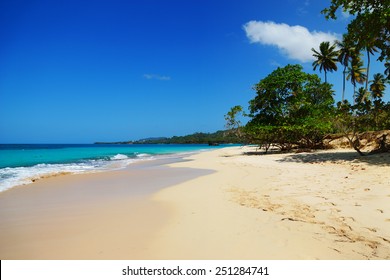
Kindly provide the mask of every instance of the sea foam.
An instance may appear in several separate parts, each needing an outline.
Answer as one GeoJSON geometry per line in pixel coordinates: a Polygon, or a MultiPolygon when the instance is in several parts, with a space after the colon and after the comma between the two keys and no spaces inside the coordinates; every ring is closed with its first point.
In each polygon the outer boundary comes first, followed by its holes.
{"type": "Polygon", "coordinates": [[[9,167],[0,169],[0,192],[4,191],[18,185],[24,185],[32,183],[40,179],[50,177],[66,174],[73,174],[88,173],[122,169],[129,165],[139,161],[151,160],[155,158],[148,154],[138,154],[132,158],[123,154],[117,154],[108,159],[90,160],[75,163],[53,164],[39,164],[28,167],[9,167]]]}
{"type": "Polygon", "coordinates": [[[90,172],[94,172],[105,169],[103,162],[95,161],[88,162],[81,163],[59,164],[39,164],[34,166],[28,167],[17,167],[11,168],[9,167],[0,169],[0,192],[8,189],[18,185],[24,185],[29,184],[44,177],[48,177],[71,173],[74,174],[90,172]]]}
{"type": "Polygon", "coordinates": [[[130,158],[126,155],[122,154],[118,154],[110,158],[113,160],[121,160],[130,158]]]}
{"type": "Polygon", "coordinates": [[[6,190],[15,186],[29,184],[43,178],[65,174],[74,174],[115,170],[124,168],[136,162],[167,158],[182,157],[187,156],[197,151],[205,149],[205,146],[192,146],[174,145],[170,146],[162,145],[126,145],[122,146],[104,145],[90,145],[54,144],[42,145],[38,144],[14,145],[6,145],[0,144],[0,192],[6,190]]]}

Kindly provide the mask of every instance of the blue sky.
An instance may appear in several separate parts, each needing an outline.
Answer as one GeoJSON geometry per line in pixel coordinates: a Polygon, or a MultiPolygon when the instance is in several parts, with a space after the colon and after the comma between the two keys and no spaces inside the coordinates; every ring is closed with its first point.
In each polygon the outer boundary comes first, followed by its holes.
{"type": "MultiPolygon", "coordinates": [[[[247,106],[249,100],[255,96],[252,86],[279,66],[284,66],[289,63],[301,63],[306,71],[312,72],[311,59],[303,51],[325,38],[336,38],[344,32],[349,19],[342,16],[336,21],[326,21],[320,11],[329,5],[328,0],[279,0],[271,1],[249,0],[95,0],[85,1],[1,0],[0,8],[0,143],[90,143],[96,141],[134,140],[146,137],[182,135],[200,131],[213,132],[224,128],[224,114],[234,105],[247,106]]],[[[335,84],[336,100],[340,100],[342,79],[341,72],[329,76],[329,82],[335,84]]],[[[373,65],[371,74],[381,67],[373,65]]]]}

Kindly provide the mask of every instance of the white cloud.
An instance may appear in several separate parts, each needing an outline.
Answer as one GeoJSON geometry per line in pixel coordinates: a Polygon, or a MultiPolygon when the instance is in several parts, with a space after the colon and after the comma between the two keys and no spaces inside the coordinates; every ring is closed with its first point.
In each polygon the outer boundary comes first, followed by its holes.
{"type": "Polygon", "coordinates": [[[144,78],[149,80],[153,79],[157,80],[166,81],[171,80],[171,77],[167,76],[158,75],[154,74],[144,74],[143,76],[144,78]]]}
{"type": "Polygon", "coordinates": [[[243,26],[247,36],[251,43],[259,43],[259,44],[275,46],[285,55],[289,58],[303,62],[307,62],[315,60],[313,58],[311,48],[319,49],[318,48],[321,42],[328,41],[332,42],[340,37],[339,34],[314,31],[310,32],[307,28],[299,25],[291,26],[283,23],[279,24],[271,21],[266,22],[258,21],[250,21],[243,26]]]}

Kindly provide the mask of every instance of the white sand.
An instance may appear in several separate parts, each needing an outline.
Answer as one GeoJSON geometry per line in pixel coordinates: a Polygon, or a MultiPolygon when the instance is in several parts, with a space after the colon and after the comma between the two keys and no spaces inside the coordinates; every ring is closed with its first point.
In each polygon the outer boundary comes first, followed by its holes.
{"type": "Polygon", "coordinates": [[[168,208],[162,203],[150,200],[150,194],[162,188],[196,177],[205,173],[197,170],[170,168],[161,166],[155,161],[131,166],[124,170],[92,174],[74,175],[66,175],[42,179],[32,184],[13,188],[4,192],[0,193],[0,259],[144,259],[149,257],[151,240],[158,231],[166,222],[171,214],[168,208]]]}
{"type": "Polygon", "coordinates": [[[255,148],[239,148],[235,147],[203,153],[192,157],[193,161],[170,165],[176,167],[188,167],[218,170],[213,174],[205,176],[162,190],[155,195],[155,200],[170,205],[176,214],[157,236],[154,242],[156,253],[153,257],[166,259],[390,259],[390,154],[385,154],[361,158],[355,151],[333,150],[311,154],[242,155],[243,152],[255,151],[255,148]]]}
{"type": "Polygon", "coordinates": [[[106,173],[83,175],[67,175],[41,180],[33,184],[12,189],[0,194],[0,259],[390,259],[390,153],[361,158],[356,152],[343,150],[296,154],[242,155],[246,152],[254,152],[255,148],[231,147],[198,154],[191,157],[189,161],[170,164],[171,168],[145,167],[106,173]],[[212,173],[197,172],[193,169],[214,170],[212,173]],[[145,194],[133,188],[149,188],[145,194]]]}

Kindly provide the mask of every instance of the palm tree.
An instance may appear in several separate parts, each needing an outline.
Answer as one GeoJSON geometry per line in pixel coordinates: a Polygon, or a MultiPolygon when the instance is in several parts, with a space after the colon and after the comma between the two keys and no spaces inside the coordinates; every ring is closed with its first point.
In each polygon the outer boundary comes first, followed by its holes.
{"type": "Polygon", "coordinates": [[[314,52],[313,56],[317,59],[313,62],[312,66],[314,71],[318,66],[321,73],[323,69],[324,70],[325,78],[325,83],[327,83],[327,73],[328,71],[332,72],[337,70],[337,62],[338,52],[339,51],[335,50],[336,46],[335,44],[331,45],[330,46],[330,42],[322,42],[319,47],[319,52],[314,49],[315,48],[310,49],[314,52]]]}
{"type": "Polygon", "coordinates": [[[361,102],[366,99],[364,97],[366,94],[366,92],[364,87],[360,87],[356,92],[356,98],[354,102],[356,103],[361,102]]]}
{"type": "MultiPolygon", "coordinates": [[[[372,42],[365,47],[367,55],[367,76],[368,78],[369,77],[370,61],[370,55],[373,55],[375,51],[376,53],[378,50],[373,44],[372,42]]],[[[365,87],[366,92],[368,92],[368,79],[367,77],[365,87]]]]}
{"type": "Polygon", "coordinates": [[[353,99],[355,104],[355,99],[356,83],[363,84],[366,80],[367,77],[365,73],[366,71],[365,67],[364,69],[363,67],[363,63],[361,59],[360,54],[358,55],[354,55],[352,58],[352,62],[347,71],[348,74],[346,78],[347,80],[351,80],[352,85],[353,83],[354,91],[354,97],[353,99]]]}
{"type": "Polygon", "coordinates": [[[380,127],[380,119],[379,117],[381,109],[383,105],[381,99],[386,88],[386,80],[385,76],[379,73],[378,73],[373,76],[374,78],[371,82],[370,86],[371,96],[374,100],[373,105],[373,117],[374,123],[376,128],[380,127]]]}
{"type": "Polygon", "coordinates": [[[345,35],[344,34],[342,42],[337,40],[336,41],[336,46],[337,46],[339,50],[338,61],[344,66],[343,75],[343,84],[342,101],[344,101],[345,93],[346,70],[354,54],[355,50],[355,49],[345,35]]]}
{"type": "Polygon", "coordinates": [[[386,88],[386,79],[383,74],[378,73],[373,76],[374,78],[371,82],[370,89],[372,98],[379,98],[383,97],[383,94],[386,88]]]}

